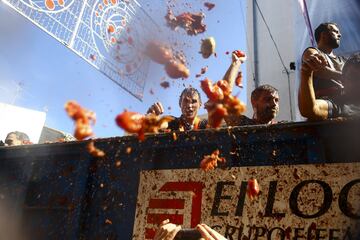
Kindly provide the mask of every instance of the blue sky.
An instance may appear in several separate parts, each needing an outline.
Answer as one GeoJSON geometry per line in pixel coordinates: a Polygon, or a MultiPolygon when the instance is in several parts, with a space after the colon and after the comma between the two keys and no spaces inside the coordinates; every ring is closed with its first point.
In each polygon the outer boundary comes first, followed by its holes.
{"type": "MultiPolygon", "coordinates": [[[[178,97],[184,86],[193,86],[199,88],[200,80],[207,77],[213,80],[221,80],[231,61],[230,55],[226,55],[225,52],[237,49],[246,50],[244,23],[243,13],[245,15],[245,0],[218,0],[210,1],[217,5],[210,11],[205,10],[203,6],[204,1],[182,1],[178,0],[175,12],[185,10],[184,3],[191,3],[191,8],[187,11],[198,12],[201,8],[206,15],[205,22],[208,28],[205,33],[189,37],[181,30],[172,36],[178,36],[188,44],[186,54],[191,73],[190,79],[184,80],[173,80],[166,78],[172,86],[166,90],[160,87],[161,78],[166,76],[161,66],[152,62],[147,76],[143,102],[136,99],[78,56],[26,19],[0,1],[0,102],[8,103],[36,110],[47,111],[46,126],[71,133],[73,132],[73,123],[67,116],[63,109],[64,103],[68,100],[76,100],[83,106],[96,112],[98,121],[93,130],[97,137],[109,137],[122,135],[123,131],[116,126],[114,120],[117,114],[126,109],[144,113],[151,104],[157,101],[161,101],[165,108],[165,114],[179,116],[178,97]],[[201,38],[212,36],[217,40],[217,58],[211,57],[205,60],[198,54],[201,38]],[[209,70],[202,78],[194,78],[203,66],[208,66],[209,70]],[[150,94],[150,88],[155,93],[150,94]]],[[[165,26],[164,18],[166,11],[166,1],[139,1],[146,10],[159,24],[166,31],[172,31],[165,26]]],[[[237,89],[234,93],[240,92],[240,98],[246,102],[246,92],[245,88],[241,91],[237,89]]],[[[246,80],[245,64],[242,69],[246,80]]],[[[206,113],[202,107],[200,114],[206,113]]],[[[203,94],[203,101],[207,100],[203,94]]]]}

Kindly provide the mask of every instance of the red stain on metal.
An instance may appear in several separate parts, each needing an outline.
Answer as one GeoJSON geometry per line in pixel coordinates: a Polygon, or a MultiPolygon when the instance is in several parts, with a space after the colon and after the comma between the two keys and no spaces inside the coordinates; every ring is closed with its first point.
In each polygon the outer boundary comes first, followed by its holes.
{"type": "Polygon", "coordinates": [[[202,191],[203,187],[204,189],[204,184],[201,182],[168,182],[160,188],[160,191],[190,191],[194,193],[192,197],[191,212],[191,227],[193,228],[198,224],[200,223],[201,217],[201,213],[202,191]]]}
{"type": "Polygon", "coordinates": [[[149,208],[153,208],[170,209],[184,209],[185,204],[185,200],[183,199],[150,199],[149,204],[149,208]]]}
{"type": "Polygon", "coordinates": [[[256,179],[254,178],[252,178],[248,180],[247,190],[247,194],[251,200],[252,200],[259,195],[260,190],[259,185],[256,179]]]}
{"type": "Polygon", "coordinates": [[[155,237],[156,231],[155,229],[146,228],[145,231],[145,239],[153,239],[155,237]]]}

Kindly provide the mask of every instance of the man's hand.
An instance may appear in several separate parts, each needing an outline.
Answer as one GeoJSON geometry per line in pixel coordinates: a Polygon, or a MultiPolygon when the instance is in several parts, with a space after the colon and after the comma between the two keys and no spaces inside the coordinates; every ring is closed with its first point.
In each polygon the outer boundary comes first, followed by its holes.
{"type": "Polygon", "coordinates": [[[159,228],[156,232],[154,239],[155,240],[173,240],[178,232],[181,230],[181,226],[170,223],[168,219],[161,223],[159,228]]]}
{"type": "Polygon", "coordinates": [[[322,54],[316,53],[312,53],[314,54],[305,55],[303,56],[302,63],[302,71],[309,72],[317,71],[324,68],[326,66],[327,62],[325,58],[322,54]]]}
{"type": "Polygon", "coordinates": [[[232,63],[237,64],[241,64],[245,62],[247,58],[246,55],[242,57],[237,56],[237,55],[234,51],[232,54],[232,63]]]}
{"type": "Polygon", "coordinates": [[[164,113],[164,109],[161,103],[162,102],[158,102],[154,103],[148,110],[147,113],[150,114],[160,115],[164,113]]]}
{"type": "Polygon", "coordinates": [[[226,238],[211,228],[205,224],[200,224],[195,228],[201,233],[202,237],[206,240],[226,240],[226,238]]]}

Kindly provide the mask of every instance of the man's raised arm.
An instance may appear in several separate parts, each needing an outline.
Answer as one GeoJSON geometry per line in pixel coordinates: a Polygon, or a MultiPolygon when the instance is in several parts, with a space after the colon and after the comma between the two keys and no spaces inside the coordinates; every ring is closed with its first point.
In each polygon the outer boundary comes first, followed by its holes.
{"type": "Polygon", "coordinates": [[[228,69],[223,78],[223,80],[226,80],[229,84],[231,90],[233,89],[237,75],[238,75],[239,69],[242,63],[246,60],[246,56],[242,57],[238,57],[233,51],[232,56],[232,62],[228,69]]]}

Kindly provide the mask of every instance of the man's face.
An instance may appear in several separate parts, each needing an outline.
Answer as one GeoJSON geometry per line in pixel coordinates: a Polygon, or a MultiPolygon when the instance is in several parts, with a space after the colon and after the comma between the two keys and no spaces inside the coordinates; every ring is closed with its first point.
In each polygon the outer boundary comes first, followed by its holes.
{"type": "Polygon", "coordinates": [[[184,96],[181,101],[181,103],[180,105],[183,116],[190,119],[194,119],[197,115],[198,111],[200,107],[200,102],[199,97],[197,93],[192,93],[194,94],[189,94],[184,96]]]}
{"type": "Polygon", "coordinates": [[[346,92],[346,96],[348,96],[350,100],[351,100],[357,103],[360,103],[360,93],[359,95],[360,89],[360,68],[355,66],[351,66],[343,76],[344,79],[343,80],[345,86],[346,92]]]}
{"type": "Polygon", "coordinates": [[[10,136],[9,134],[5,140],[5,144],[8,146],[13,146],[22,145],[22,141],[17,139],[17,136],[14,134],[10,134],[10,136]]]}
{"type": "Polygon", "coordinates": [[[253,106],[253,107],[257,114],[257,119],[262,122],[268,122],[274,119],[277,115],[279,111],[279,97],[278,93],[272,93],[267,91],[263,91],[257,101],[254,101],[253,106]]]}
{"type": "Polygon", "coordinates": [[[339,47],[340,45],[341,34],[339,28],[337,26],[333,25],[328,25],[328,32],[326,32],[327,40],[327,41],[330,47],[334,49],[339,47]]]}

